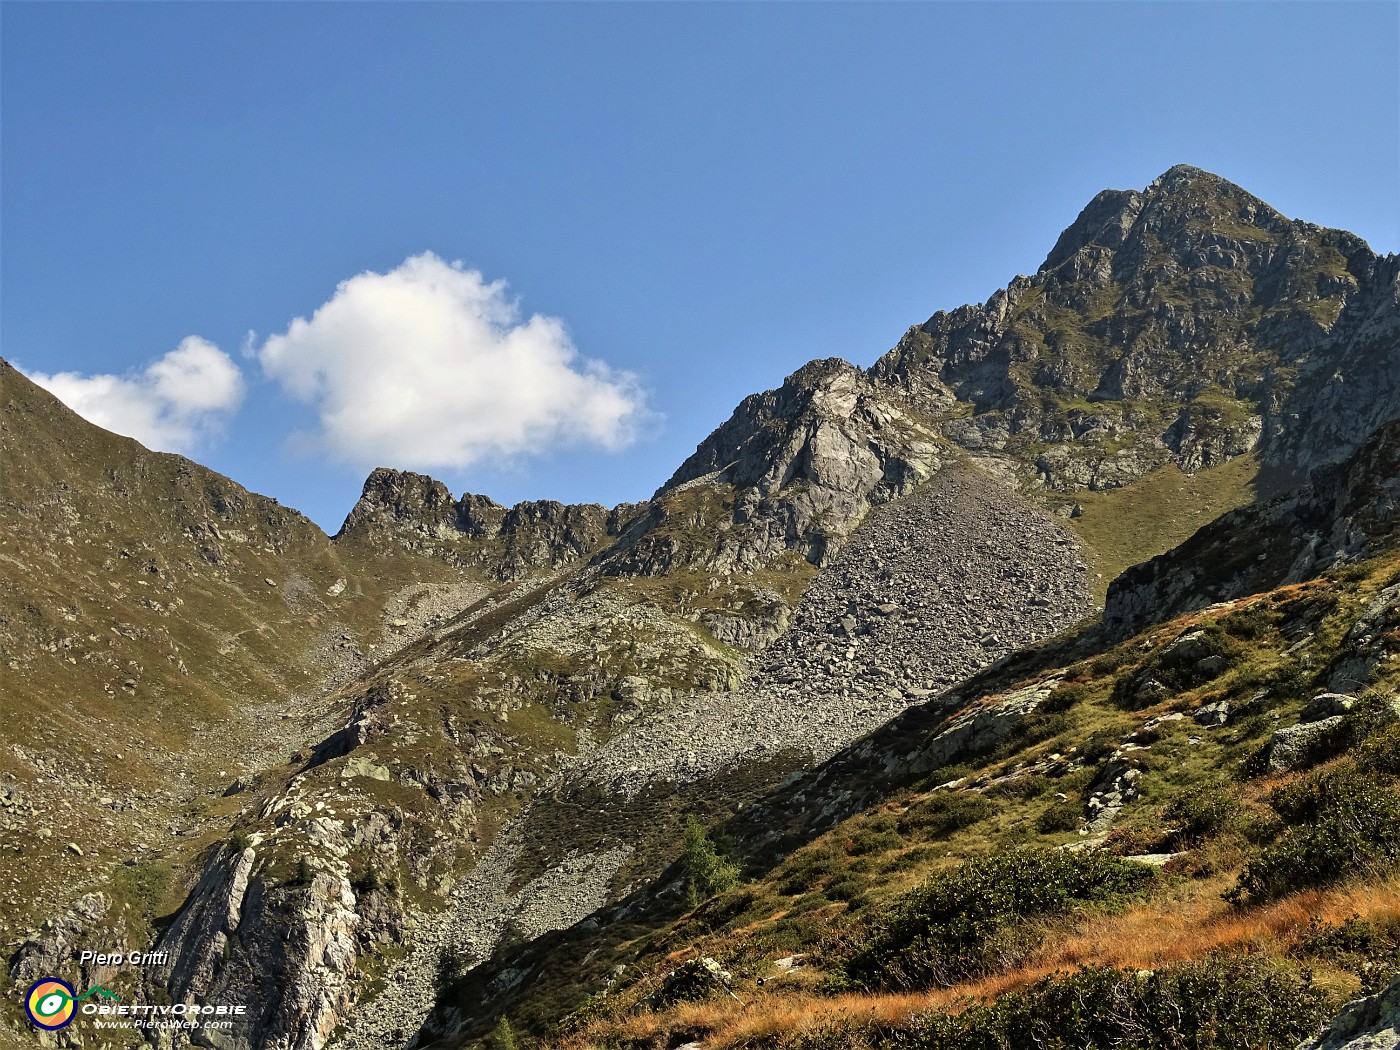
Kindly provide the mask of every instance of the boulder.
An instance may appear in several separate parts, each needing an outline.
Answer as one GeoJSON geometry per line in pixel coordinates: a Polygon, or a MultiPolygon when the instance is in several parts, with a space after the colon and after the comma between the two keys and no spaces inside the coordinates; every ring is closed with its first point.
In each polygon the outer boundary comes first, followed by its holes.
{"type": "Polygon", "coordinates": [[[1208,728],[1223,726],[1228,724],[1231,714],[1231,705],[1226,701],[1220,701],[1215,703],[1204,705],[1195,711],[1192,715],[1193,720],[1198,724],[1208,728]]]}
{"type": "Polygon", "coordinates": [[[1342,716],[1338,715],[1304,723],[1275,731],[1269,746],[1268,768],[1270,772],[1280,772],[1294,768],[1306,760],[1313,745],[1343,721],[1342,716]]]}
{"type": "Polygon", "coordinates": [[[1355,704],[1355,697],[1345,694],[1328,692],[1316,695],[1304,708],[1298,720],[1302,723],[1311,723],[1335,716],[1343,715],[1352,709],[1355,704]]]}
{"type": "Polygon", "coordinates": [[[1400,978],[1397,978],[1378,994],[1349,1002],[1316,1038],[1300,1045],[1297,1050],[1396,1050],[1400,1045],[1400,978]]]}

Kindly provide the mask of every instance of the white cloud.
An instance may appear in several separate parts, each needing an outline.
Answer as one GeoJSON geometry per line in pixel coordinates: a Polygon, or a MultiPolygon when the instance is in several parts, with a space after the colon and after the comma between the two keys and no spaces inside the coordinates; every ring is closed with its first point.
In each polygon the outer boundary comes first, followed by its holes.
{"type": "Polygon", "coordinates": [[[284,334],[270,336],[256,352],[264,372],[292,396],[315,407],[321,427],[309,440],[319,450],[358,466],[462,467],[484,458],[539,453],[563,445],[590,444],[614,450],[629,444],[645,410],[635,376],[579,356],[560,320],[534,315],[523,321],[503,282],[486,282],[480,273],[424,252],[385,274],[366,272],[344,281],[310,319],[295,319],[284,334]]]}
{"type": "Polygon", "coordinates": [[[188,453],[217,431],[242,401],[244,390],[243,374],[228,356],[211,343],[197,336],[186,337],[176,348],[139,371],[128,375],[24,372],[29,377],[91,423],[133,438],[156,450],[188,453]]]}

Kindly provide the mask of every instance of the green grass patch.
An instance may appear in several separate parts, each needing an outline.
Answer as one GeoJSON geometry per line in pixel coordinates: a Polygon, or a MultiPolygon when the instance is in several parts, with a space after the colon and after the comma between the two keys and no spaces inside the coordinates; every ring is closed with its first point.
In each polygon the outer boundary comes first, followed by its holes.
{"type": "Polygon", "coordinates": [[[1101,602],[1112,579],[1128,567],[1162,553],[1183,542],[1198,529],[1225,512],[1250,502],[1259,465],[1252,455],[1189,476],[1173,464],[1167,464],[1132,485],[1104,492],[1079,492],[1074,497],[1082,508],[1082,515],[1068,522],[1090,549],[1101,578],[1096,583],[1096,595],[1101,602]]]}

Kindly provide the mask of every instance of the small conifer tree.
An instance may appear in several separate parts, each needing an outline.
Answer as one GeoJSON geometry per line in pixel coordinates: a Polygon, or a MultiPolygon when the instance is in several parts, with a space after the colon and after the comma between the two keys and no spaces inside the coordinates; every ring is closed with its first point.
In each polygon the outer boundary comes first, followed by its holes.
{"type": "Polygon", "coordinates": [[[499,1019],[491,1035],[491,1044],[492,1050],[520,1050],[507,1017],[503,1014],[499,1019]]]}
{"type": "Polygon", "coordinates": [[[739,882],[739,868],[733,861],[721,855],[697,819],[692,815],[687,817],[684,837],[684,853],[687,869],[687,899],[692,908],[703,900],[732,888],[739,882]]]}

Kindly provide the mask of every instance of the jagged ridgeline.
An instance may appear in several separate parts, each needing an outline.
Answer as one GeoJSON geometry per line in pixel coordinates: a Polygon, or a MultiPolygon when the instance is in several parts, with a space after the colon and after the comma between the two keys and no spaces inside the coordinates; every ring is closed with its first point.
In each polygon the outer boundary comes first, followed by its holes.
{"type": "Polygon", "coordinates": [[[1065,231],[1037,275],[913,329],[868,371],[826,359],[745,400],[647,502],[610,509],[534,501],[508,509],[407,471],[375,470],[337,537],[185,459],[154,454],[84,423],[7,366],[0,366],[0,656],[15,703],[0,761],[10,847],[0,852],[0,912],[16,982],[54,973],[146,999],[250,1004],[230,1047],[471,1045],[509,1033],[555,1046],[989,1046],[1022,1015],[1055,1018],[1055,996],[1138,1002],[1134,1032],[1175,1010],[1183,987],[1222,982],[1299,1010],[1202,1021],[1227,1045],[1283,1045],[1341,995],[1375,985],[1397,938],[1383,834],[1321,886],[1299,884],[1289,853],[1348,776],[1383,808],[1394,789],[1385,746],[1394,626],[1395,417],[1400,416],[1399,265],[1349,234],[1290,220],[1215,175],[1179,166],[1142,191],[1105,191],[1065,231]],[[1173,948],[1101,954],[1106,962],[1163,974],[1149,985],[1100,972],[1092,989],[1035,980],[1089,958],[1119,935],[1173,948]],[[168,964],[142,974],[76,967],[78,948],[121,944],[169,952],[168,964]],[[1168,968],[1263,936],[1238,916],[1270,909],[1262,961],[1168,968]],[[1025,988],[990,1014],[953,1033],[939,1010],[959,997],[1025,988]],[[979,884],[1007,891],[953,943],[941,930],[979,884]],[[704,879],[681,860],[688,817],[709,831],[704,879]],[[1302,892],[1324,925],[1305,936],[1286,915],[1302,892]],[[1169,914],[1176,907],[1222,934],[1190,941],[1169,914]],[[102,725],[103,745],[73,746],[72,722],[102,725]],[[1277,796],[1300,768],[1319,801],[1277,796]],[[1332,969],[1311,985],[1290,967],[1299,959],[1332,969]],[[1137,855],[1173,856],[1166,874],[1145,873],[1137,855]],[[1067,888],[1031,900],[1013,887],[1040,882],[1067,888]]]}

